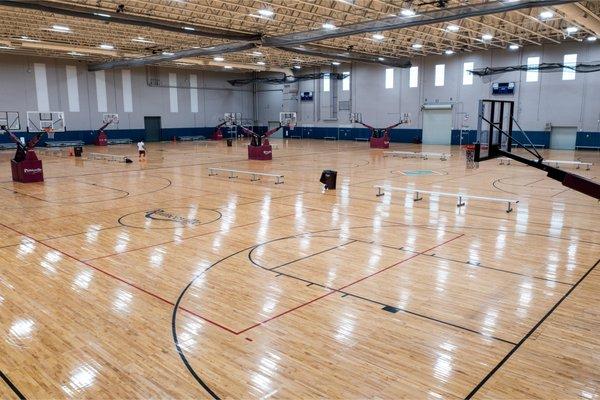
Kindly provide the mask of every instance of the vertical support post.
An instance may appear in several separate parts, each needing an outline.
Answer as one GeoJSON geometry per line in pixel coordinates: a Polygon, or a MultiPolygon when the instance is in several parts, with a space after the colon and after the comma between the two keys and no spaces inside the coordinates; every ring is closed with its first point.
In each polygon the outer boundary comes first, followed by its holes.
{"type": "Polygon", "coordinates": [[[507,208],[506,212],[509,213],[513,210],[511,206],[511,202],[509,200],[507,203],[507,208]]]}

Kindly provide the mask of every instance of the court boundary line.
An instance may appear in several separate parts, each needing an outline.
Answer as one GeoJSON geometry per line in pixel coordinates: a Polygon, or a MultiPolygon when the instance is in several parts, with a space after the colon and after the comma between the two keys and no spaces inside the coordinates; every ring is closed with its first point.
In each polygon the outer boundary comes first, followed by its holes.
{"type": "Polygon", "coordinates": [[[505,356],[471,391],[465,398],[465,400],[471,399],[487,382],[512,356],[527,340],[553,313],[585,279],[600,263],[600,259],[598,259],[588,270],[557,302],[531,329],[505,356]]]}
{"type": "Polygon", "coordinates": [[[1,370],[0,371],[0,377],[6,384],[15,394],[21,400],[25,400],[26,398],[13,382],[9,379],[7,375],[1,370]]]}

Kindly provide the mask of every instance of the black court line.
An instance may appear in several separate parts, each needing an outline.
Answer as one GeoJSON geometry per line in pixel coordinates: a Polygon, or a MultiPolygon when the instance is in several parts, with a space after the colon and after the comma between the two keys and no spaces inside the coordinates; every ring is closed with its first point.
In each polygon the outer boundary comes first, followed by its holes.
{"type": "Polygon", "coordinates": [[[26,398],[22,393],[10,379],[0,370],[0,376],[2,379],[7,385],[15,394],[19,399],[23,400],[27,399],[26,398]]]}
{"type": "Polygon", "coordinates": [[[340,248],[356,242],[356,240],[350,240],[349,242],[328,248],[319,252],[305,256],[295,260],[290,261],[272,268],[268,269],[269,271],[273,271],[277,269],[309,258],[340,248]]]}
{"type": "MultiPolygon", "coordinates": [[[[506,273],[549,282],[571,286],[574,284],[565,282],[533,275],[529,275],[522,273],[489,266],[484,265],[480,263],[472,263],[469,261],[458,260],[433,254],[424,254],[426,255],[443,260],[461,264],[467,264],[476,267],[493,270],[506,273]]],[[[349,237],[346,239],[356,242],[368,244],[372,244],[377,246],[394,250],[403,251],[411,253],[420,253],[420,252],[403,247],[398,247],[384,244],[373,241],[368,241],[349,237]]],[[[333,236],[320,236],[325,237],[338,238],[333,236]]],[[[573,264],[578,266],[581,264],[575,263],[573,264]]]]}
{"type": "MultiPolygon", "coordinates": [[[[384,308],[391,307],[401,312],[419,317],[438,323],[466,331],[488,338],[497,340],[514,346],[517,344],[511,341],[456,324],[413,311],[404,308],[400,308],[369,298],[352,293],[344,290],[331,287],[300,277],[276,270],[277,276],[283,276],[306,283],[310,286],[317,286],[331,291],[341,293],[344,297],[348,296],[378,305],[384,308]]],[[[267,271],[276,272],[263,266],[255,261],[252,256],[253,252],[259,247],[265,244],[260,244],[255,246],[248,252],[248,258],[251,263],[256,266],[267,271]]],[[[272,243],[296,237],[309,236],[314,236],[309,234],[297,235],[299,236],[286,237],[272,240],[266,243],[272,243]]],[[[292,261],[286,264],[287,265],[308,257],[304,257],[297,260],[292,261]]],[[[418,255],[423,255],[422,253],[414,252],[418,255]]],[[[326,251],[334,250],[335,247],[326,251]]],[[[315,254],[325,253],[324,251],[315,254]]]]}
{"type": "Polygon", "coordinates": [[[586,273],[577,281],[541,319],[516,345],[483,379],[465,398],[467,400],[471,399],[485,384],[510,358],[523,344],[544,322],[561,304],[583,281],[600,263],[600,258],[595,264],[590,267],[586,273]]]}

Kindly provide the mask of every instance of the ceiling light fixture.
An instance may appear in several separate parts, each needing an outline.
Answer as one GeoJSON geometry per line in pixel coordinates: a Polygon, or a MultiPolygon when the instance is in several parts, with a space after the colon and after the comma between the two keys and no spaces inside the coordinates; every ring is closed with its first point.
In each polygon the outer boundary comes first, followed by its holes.
{"type": "Polygon", "coordinates": [[[114,50],[114,46],[110,44],[102,44],[99,46],[101,49],[108,50],[114,50]]]}
{"type": "Polygon", "coordinates": [[[419,43],[416,43],[412,45],[412,48],[416,49],[420,49],[424,46],[423,45],[419,43]]]}
{"type": "Polygon", "coordinates": [[[333,30],[337,28],[334,24],[327,22],[322,25],[323,28],[329,30],[333,30]]]}
{"type": "Polygon", "coordinates": [[[415,16],[416,14],[416,12],[414,10],[410,9],[404,9],[399,13],[403,16],[408,17],[415,16]]]}
{"type": "Polygon", "coordinates": [[[372,35],[372,38],[376,40],[382,40],[386,37],[384,35],[377,33],[372,35]]]}
{"type": "Polygon", "coordinates": [[[223,67],[225,68],[223,69],[229,69],[227,70],[232,69],[233,69],[233,67],[228,65],[227,65],[223,67]]]}
{"type": "Polygon", "coordinates": [[[220,62],[224,61],[224,58],[219,56],[217,56],[212,59],[215,61],[220,62]]]}
{"type": "Polygon", "coordinates": [[[383,57],[378,57],[378,61],[383,61],[386,59],[383,57]]]}
{"type": "Polygon", "coordinates": [[[489,41],[493,39],[493,35],[489,34],[483,34],[481,38],[485,41],[489,41]]]}
{"type": "Polygon", "coordinates": [[[266,18],[271,18],[273,17],[275,13],[270,9],[264,8],[266,9],[260,9],[257,11],[259,15],[260,15],[266,18]]]}
{"type": "Polygon", "coordinates": [[[105,18],[111,18],[111,15],[106,14],[102,13],[93,13],[93,15],[105,18]]]}
{"type": "Polygon", "coordinates": [[[518,50],[520,47],[520,45],[516,44],[511,44],[508,46],[510,50],[518,50]]]}
{"type": "Polygon", "coordinates": [[[182,29],[188,31],[195,31],[196,29],[192,27],[187,26],[183,26],[182,29]]]}
{"type": "Polygon", "coordinates": [[[451,55],[454,54],[454,51],[450,49],[446,49],[444,53],[447,55],[451,55]]]}
{"type": "Polygon", "coordinates": [[[162,55],[167,56],[172,56],[175,54],[172,52],[162,52],[162,55]]]}
{"type": "Polygon", "coordinates": [[[574,33],[578,31],[579,29],[579,28],[572,26],[570,27],[568,27],[564,30],[569,34],[574,33]]]}
{"type": "Polygon", "coordinates": [[[457,25],[452,24],[447,26],[446,30],[452,32],[456,32],[460,30],[460,27],[457,25]]]}
{"type": "Polygon", "coordinates": [[[597,37],[595,36],[590,36],[585,39],[590,42],[594,42],[597,41],[597,37]]]}
{"type": "Polygon", "coordinates": [[[259,65],[264,66],[266,63],[262,61],[257,61],[256,64],[259,65]]]}
{"type": "Polygon", "coordinates": [[[297,65],[294,65],[293,68],[296,69],[301,69],[301,66],[297,65]]]}
{"type": "Polygon", "coordinates": [[[60,32],[70,32],[71,30],[69,27],[61,25],[53,25],[52,28],[53,31],[60,32]]]}
{"type": "Polygon", "coordinates": [[[544,11],[539,14],[539,18],[543,20],[549,19],[553,17],[554,15],[555,14],[551,11],[544,11]]]}
{"type": "Polygon", "coordinates": [[[340,62],[335,61],[334,60],[331,64],[335,66],[339,66],[340,64],[340,62]]]}

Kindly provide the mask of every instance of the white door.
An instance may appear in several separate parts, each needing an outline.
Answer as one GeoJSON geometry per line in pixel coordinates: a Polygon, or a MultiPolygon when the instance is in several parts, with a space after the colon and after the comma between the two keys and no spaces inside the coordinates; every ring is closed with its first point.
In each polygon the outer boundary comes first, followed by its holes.
{"type": "Polygon", "coordinates": [[[577,128],[575,127],[552,127],[550,139],[550,149],[570,150],[574,150],[576,142],[577,128]]]}
{"type": "Polygon", "coordinates": [[[422,140],[423,144],[450,145],[451,143],[452,115],[452,110],[423,110],[423,138],[422,140]]]}

